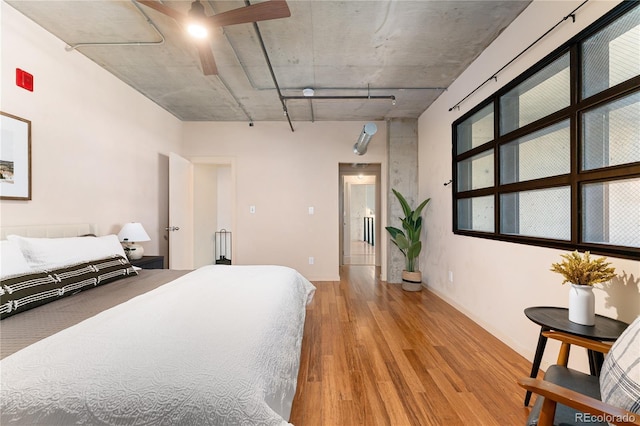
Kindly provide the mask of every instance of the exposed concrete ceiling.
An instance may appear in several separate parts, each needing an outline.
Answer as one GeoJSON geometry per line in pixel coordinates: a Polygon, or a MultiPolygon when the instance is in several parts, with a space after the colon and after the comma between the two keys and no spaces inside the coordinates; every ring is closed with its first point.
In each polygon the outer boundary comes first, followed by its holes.
{"type": "MultiPolygon", "coordinates": [[[[302,96],[302,88],[314,88],[316,96],[396,96],[395,106],[390,99],[285,100],[291,121],[362,121],[418,117],[530,2],[509,0],[487,1],[462,1],[400,0],[368,1],[297,0],[288,2],[292,17],[258,23],[258,27],[283,96],[302,96]]],[[[171,18],[134,1],[106,0],[58,1],[6,0],[11,5],[70,46],[79,45],[68,55],[83,54],[180,119],[186,121],[240,121],[287,120],[253,24],[244,24],[220,28],[210,39],[220,75],[203,76],[197,51],[181,25],[171,18]]],[[[245,1],[202,1],[209,15],[245,6],[245,1]]],[[[165,5],[185,13],[190,9],[190,1],[162,1],[165,5]]]]}

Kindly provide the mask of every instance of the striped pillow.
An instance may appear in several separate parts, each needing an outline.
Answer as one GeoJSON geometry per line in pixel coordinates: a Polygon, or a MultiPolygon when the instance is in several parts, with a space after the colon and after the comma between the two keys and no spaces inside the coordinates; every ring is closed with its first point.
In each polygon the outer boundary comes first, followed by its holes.
{"type": "Polygon", "coordinates": [[[0,280],[2,291],[0,295],[0,318],[4,318],[19,312],[53,301],[59,297],[59,283],[47,272],[35,272],[23,275],[19,275],[6,278],[0,280]]]}
{"type": "Polygon", "coordinates": [[[601,398],[604,402],[631,412],[640,413],[640,317],[638,317],[621,335],[612,346],[605,360],[601,370],[600,381],[601,398]]]}
{"type": "Polygon", "coordinates": [[[89,262],[85,262],[48,271],[44,271],[9,277],[0,280],[0,319],[35,307],[52,301],[58,298],[74,294],[80,291],[120,279],[137,273],[126,258],[119,256],[113,256],[106,258],[89,262]]]}
{"type": "Polygon", "coordinates": [[[96,273],[95,269],[91,263],[80,263],[78,264],[69,266],[49,271],[50,276],[58,283],[60,297],[74,294],[87,288],[95,287],[97,283],[96,273]]]}
{"type": "Polygon", "coordinates": [[[119,256],[112,257],[100,260],[91,262],[92,266],[95,268],[96,274],[97,285],[100,285],[108,283],[130,275],[137,275],[137,273],[133,267],[125,257],[119,256]]]}

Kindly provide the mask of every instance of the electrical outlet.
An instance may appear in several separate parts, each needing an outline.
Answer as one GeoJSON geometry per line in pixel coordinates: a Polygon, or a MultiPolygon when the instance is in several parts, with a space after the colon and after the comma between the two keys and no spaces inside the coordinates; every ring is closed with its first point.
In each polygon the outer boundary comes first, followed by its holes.
{"type": "Polygon", "coordinates": [[[448,273],[448,278],[450,283],[453,283],[454,279],[453,277],[453,273],[454,272],[450,271],[448,273]]]}
{"type": "Polygon", "coordinates": [[[313,215],[314,213],[314,208],[315,207],[311,206],[308,209],[308,213],[309,215],[313,215]]]}
{"type": "Polygon", "coordinates": [[[309,261],[308,259],[310,265],[313,265],[314,263],[314,257],[309,257],[309,261]]]}

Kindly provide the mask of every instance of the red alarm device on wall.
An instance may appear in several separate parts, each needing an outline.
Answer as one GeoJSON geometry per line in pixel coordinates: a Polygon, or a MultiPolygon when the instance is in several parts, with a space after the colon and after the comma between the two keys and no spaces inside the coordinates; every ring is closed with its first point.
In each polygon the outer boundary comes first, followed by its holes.
{"type": "Polygon", "coordinates": [[[16,82],[17,86],[21,87],[32,92],[33,92],[33,75],[19,68],[16,68],[16,82]]]}

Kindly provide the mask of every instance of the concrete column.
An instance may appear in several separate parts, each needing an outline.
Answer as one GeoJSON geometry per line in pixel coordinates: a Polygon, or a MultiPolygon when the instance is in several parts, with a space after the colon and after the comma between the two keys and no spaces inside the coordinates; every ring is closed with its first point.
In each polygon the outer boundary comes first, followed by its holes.
{"type": "MultiPolygon", "coordinates": [[[[417,119],[392,119],[387,122],[388,177],[387,210],[388,225],[401,228],[400,217],[404,217],[403,211],[391,189],[395,189],[401,193],[413,207],[417,201],[418,191],[418,124],[417,119]]],[[[393,243],[389,242],[387,249],[387,281],[391,283],[402,283],[401,274],[405,266],[405,260],[403,255],[393,243]]],[[[388,232],[384,231],[386,238],[389,238],[388,232]]]]}

